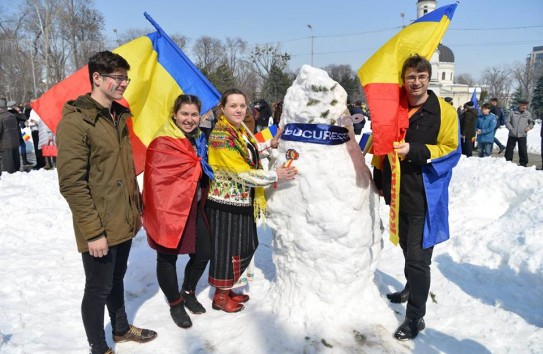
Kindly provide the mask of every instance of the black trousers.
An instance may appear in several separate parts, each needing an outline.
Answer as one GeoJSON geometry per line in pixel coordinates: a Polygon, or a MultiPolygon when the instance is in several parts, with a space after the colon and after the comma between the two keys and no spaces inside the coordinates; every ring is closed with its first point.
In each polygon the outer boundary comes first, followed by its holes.
{"type": "Polygon", "coordinates": [[[82,253],[83,264],[86,278],[84,294],[81,306],[82,317],[87,337],[92,353],[104,353],[108,347],[105,337],[104,328],[104,307],[107,306],[113,332],[120,335],[125,333],[130,329],[124,305],[124,276],[126,272],[128,259],[132,241],[130,240],[121,244],[110,247],[107,256],[101,258],[90,256],[89,252],[82,253]]]}
{"type": "Polygon", "coordinates": [[[399,233],[400,243],[404,256],[405,261],[404,272],[406,279],[406,288],[409,289],[409,297],[406,309],[406,318],[423,318],[426,312],[426,303],[428,298],[431,278],[430,273],[430,269],[433,247],[426,249],[422,249],[422,243],[425,215],[411,215],[400,211],[399,216],[399,233]]]}
{"type": "Polygon", "coordinates": [[[463,138],[462,143],[461,147],[462,149],[462,154],[463,154],[468,157],[471,157],[473,152],[473,144],[470,138],[468,141],[464,141],[467,139],[463,138]]]}
{"type": "Polygon", "coordinates": [[[506,161],[512,161],[514,149],[518,142],[519,165],[526,167],[528,162],[527,145],[527,138],[525,137],[518,138],[509,136],[507,142],[505,153],[505,157],[506,161]]]}
{"type": "MultiPolygon", "coordinates": [[[[197,285],[210,259],[210,236],[204,221],[199,211],[198,211],[196,243],[195,248],[195,253],[189,254],[189,260],[185,268],[182,290],[189,291],[195,291],[197,285]]],[[[180,295],[177,273],[176,263],[178,258],[178,254],[169,254],[157,252],[157,261],[156,270],[158,282],[161,289],[169,302],[172,303],[180,299],[180,295]]]]}
{"type": "Polygon", "coordinates": [[[37,130],[32,130],[32,133],[31,131],[34,147],[36,160],[36,164],[34,168],[37,169],[41,168],[45,166],[45,160],[42,154],[42,150],[38,148],[39,138],[39,131],[37,130]]]}

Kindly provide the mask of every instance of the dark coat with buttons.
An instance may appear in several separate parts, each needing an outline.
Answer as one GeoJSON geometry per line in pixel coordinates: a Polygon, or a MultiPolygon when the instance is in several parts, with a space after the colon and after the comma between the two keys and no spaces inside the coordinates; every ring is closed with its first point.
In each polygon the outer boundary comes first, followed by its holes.
{"type": "Polygon", "coordinates": [[[133,239],[141,226],[140,218],[142,210],[141,199],[135,171],[128,127],[125,120],[131,115],[128,109],[114,101],[111,110],[117,118],[116,125],[107,108],[102,107],[88,95],[84,95],[73,101],[67,102],[64,107],[62,117],[57,128],[57,142],[58,150],[57,163],[60,191],[66,200],[72,212],[74,229],[79,252],[88,252],[87,242],[106,235],[109,247],[133,239]]]}

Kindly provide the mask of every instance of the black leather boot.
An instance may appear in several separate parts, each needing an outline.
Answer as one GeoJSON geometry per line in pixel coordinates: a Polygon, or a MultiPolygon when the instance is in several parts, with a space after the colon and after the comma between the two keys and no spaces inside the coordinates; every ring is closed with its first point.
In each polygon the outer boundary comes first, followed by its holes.
{"type": "Polygon", "coordinates": [[[402,291],[393,293],[390,293],[386,295],[390,302],[395,303],[403,303],[408,301],[409,297],[409,289],[405,287],[402,291]]]}
{"type": "Polygon", "coordinates": [[[402,341],[414,339],[418,334],[421,331],[425,328],[425,323],[423,318],[416,318],[414,319],[406,318],[402,324],[398,328],[394,334],[394,337],[398,340],[402,341]]]}

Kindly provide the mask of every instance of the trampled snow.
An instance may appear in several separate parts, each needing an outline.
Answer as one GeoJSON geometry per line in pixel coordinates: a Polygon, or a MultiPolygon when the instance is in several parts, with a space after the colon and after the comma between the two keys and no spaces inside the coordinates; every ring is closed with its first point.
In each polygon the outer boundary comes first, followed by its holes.
{"type": "MultiPolygon", "coordinates": [[[[210,290],[204,275],[197,289],[198,297],[208,311],[202,315],[191,315],[194,326],[187,330],[180,329],[171,320],[167,304],[157,284],[154,252],[147,244],[144,230],[135,237],[125,280],[126,305],[129,318],[135,325],[155,329],[159,334],[156,340],[147,344],[125,343],[113,346],[117,353],[248,353],[252,354],[315,353],[543,353],[543,171],[519,167],[500,158],[462,158],[454,171],[450,189],[451,240],[435,247],[432,268],[431,298],[428,302],[425,328],[413,342],[398,342],[391,336],[404,317],[405,306],[387,303],[384,293],[401,289],[404,285],[402,252],[384,237],[384,245],[373,283],[367,286],[376,290],[363,298],[353,296],[346,308],[359,307],[364,319],[356,328],[345,328],[337,321],[322,319],[328,331],[317,336],[313,333],[290,332],[280,325],[273,311],[269,293],[275,281],[276,268],[272,260],[272,236],[269,228],[259,230],[261,243],[255,257],[256,278],[246,291],[252,296],[243,312],[232,314],[212,310],[210,290]]],[[[28,173],[2,174],[0,182],[0,353],[86,353],[88,348],[80,316],[80,308],[84,279],[81,256],[77,253],[70,212],[59,191],[56,171],[39,170],[28,173]]],[[[539,126],[528,134],[529,152],[540,152],[539,126]]],[[[318,314],[324,305],[311,300],[305,310],[318,314]]],[[[388,208],[380,201],[380,214],[386,228],[388,208]]],[[[178,268],[183,269],[188,257],[180,257],[178,268]]],[[[344,265],[354,261],[344,257],[336,261],[344,265]]],[[[106,335],[111,346],[110,325],[106,323],[106,335]]],[[[310,280],[320,276],[303,269],[310,280]]],[[[500,139],[505,138],[504,129],[499,129],[500,139]]],[[[331,202],[330,211],[339,207],[331,202]]],[[[332,287],[349,285],[329,283],[332,287]]]]}

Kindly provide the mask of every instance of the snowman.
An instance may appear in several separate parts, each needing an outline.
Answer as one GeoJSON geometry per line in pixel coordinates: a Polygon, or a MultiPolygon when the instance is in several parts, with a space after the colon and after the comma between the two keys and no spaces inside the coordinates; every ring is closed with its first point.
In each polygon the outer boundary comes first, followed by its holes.
{"type": "Polygon", "coordinates": [[[347,330],[355,328],[364,314],[364,308],[372,305],[363,302],[365,298],[372,299],[377,291],[373,279],[382,244],[382,235],[379,213],[379,197],[371,181],[371,174],[353,134],[343,124],[351,122],[346,105],[347,92],[323,70],[304,65],[286,95],[280,125],[284,130],[274,157],[276,166],[283,164],[296,166],[298,173],[295,180],[280,183],[267,191],[268,225],[273,233],[273,261],[276,268],[276,276],[269,293],[274,313],[281,325],[290,331],[301,331],[307,335],[324,334],[329,326],[342,326],[347,330]]]}

